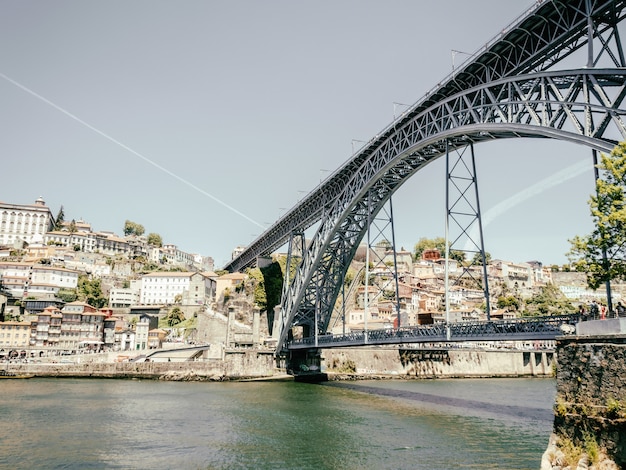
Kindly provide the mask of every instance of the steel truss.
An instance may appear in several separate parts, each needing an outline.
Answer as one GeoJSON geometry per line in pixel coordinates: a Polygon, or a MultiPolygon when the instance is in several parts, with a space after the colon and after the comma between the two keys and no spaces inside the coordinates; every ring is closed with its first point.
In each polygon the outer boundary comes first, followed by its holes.
{"type": "MultiPolygon", "coordinates": [[[[367,222],[373,218],[396,190],[417,171],[446,152],[446,147],[456,149],[485,140],[519,137],[548,137],[587,145],[597,150],[609,152],[619,140],[626,137],[623,103],[626,92],[626,71],[613,70],[593,70],[549,72],[499,80],[456,95],[426,110],[400,128],[370,154],[367,160],[357,169],[336,199],[309,245],[282,307],[294,325],[312,324],[311,319],[317,310],[317,328],[326,331],[332,310],[344,272],[367,228],[367,222]],[[616,135],[614,140],[602,135],[616,135]]],[[[284,333],[279,340],[280,347],[284,344],[284,333]]]]}
{"type": "Polygon", "coordinates": [[[449,297],[451,280],[453,286],[475,288],[482,291],[485,301],[485,309],[487,320],[491,320],[491,312],[489,288],[483,234],[474,151],[474,146],[471,144],[452,153],[446,152],[446,227],[445,231],[446,249],[445,257],[446,263],[445,283],[446,297],[446,322],[449,322],[450,306],[449,297]],[[450,254],[453,250],[457,252],[461,252],[467,263],[461,263],[454,276],[450,276],[450,254]],[[476,269],[480,264],[480,273],[476,269]],[[477,236],[473,231],[477,228],[477,236]]]}
{"type": "Polygon", "coordinates": [[[227,265],[225,269],[236,270],[254,264],[257,256],[269,253],[283,245],[294,231],[303,231],[320,222],[309,244],[281,306],[283,327],[278,342],[278,351],[285,347],[291,326],[313,327],[317,333],[327,331],[335,302],[349,264],[367,229],[368,222],[374,218],[391,196],[409,177],[446,152],[493,139],[528,137],[552,138],[585,145],[596,151],[610,152],[617,142],[626,138],[624,98],[626,94],[626,68],[618,28],[625,15],[626,0],[548,0],[539,2],[475,54],[434,89],[368,143],[361,150],[250,245],[244,253],[227,265]],[[584,50],[587,45],[585,69],[559,71],[549,70],[562,60],[584,50]],[[607,68],[595,69],[606,62],[607,68]]]}
{"type": "Polygon", "coordinates": [[[239,271],[246,267],[255,265],[257,257],[269,254],[281,247],[289,240],[292,231],[305,231],[323,218],[325,208],[340,194],[352,175],[387,138],[413,119],[441,101],[473,88],[500,78],[547,70],[587,46],[594,67],[607,61],[614,67],[623,67],[625,64],[617,25],[625,18],[626,0],[588,0],[546,1],[536,2],[531,8],[503,30],[414,105],[372,139],[345,164],[330,175],[323,183],[287,212],[268,229],[249,245],[243,253],[223,267],[230,271],[239,271]]]}

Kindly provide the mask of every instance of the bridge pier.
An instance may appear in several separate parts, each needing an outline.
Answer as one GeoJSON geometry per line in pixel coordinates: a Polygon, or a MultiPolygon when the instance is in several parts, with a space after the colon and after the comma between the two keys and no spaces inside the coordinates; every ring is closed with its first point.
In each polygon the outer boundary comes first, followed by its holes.
{"type": "Polygon", "coordinates": [[[288,373],[293,375],[295,380],[301,382],[320,382],[328,380],[327,374],[321,372],[321,349],[302,349],[300,350],[289,350],[287,358],[287,369],[288,373]]]}

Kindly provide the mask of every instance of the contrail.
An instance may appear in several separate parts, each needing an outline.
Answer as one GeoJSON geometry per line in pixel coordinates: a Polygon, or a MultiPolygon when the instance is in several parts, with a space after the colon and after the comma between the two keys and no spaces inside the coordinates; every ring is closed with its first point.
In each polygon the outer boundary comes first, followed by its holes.
{"type": "Polygon", "coordinates": [[[238,215],[261,228],[265,229],[264,226],[218,198],[200,188],[189,181],[179,176],[126,145],[100,130],[58,105],[25,86],[7,76],[0,71],[0,76],[17,87],[44,102],[72,119],[119,146],[151,165],[199,192],[238,215]]]}
{"type": "MultiPolygon", "coordinates": [[[[517,193],[497,204],[488,210],[482,217],[482,222],[483,228],[496,218],[517,205],[547,190],[579,175],[589,171],[591,166],[589,161],[581,161],[566,168],[565,168],[517,193]]],[[[465,249],[469,251],[472,249],[472,245],[471,240],[476,240],[479,236],[479,228],[477,223],[472,226],[470,233],[470,240],[466,241],[465,249]]]]}

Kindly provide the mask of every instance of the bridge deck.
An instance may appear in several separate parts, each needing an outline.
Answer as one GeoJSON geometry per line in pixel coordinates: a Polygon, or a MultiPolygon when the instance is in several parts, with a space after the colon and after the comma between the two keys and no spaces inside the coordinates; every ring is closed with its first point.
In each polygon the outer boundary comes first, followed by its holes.
{"type": "Polygon", "coordinates": [[[557,316],[495,321],[452,323],[448,324],[442,323],[394,329],[384,329],[354,332],[343,335],[328,334],[294,340],[288,343],[287,349],[292,350],[300,349],[354,347],[358,346],[413,343],[430,343],[480,341],[509,341],[552,340],[573,330],[574,326],[581,318],[577,315],[563,315],[557,316]]]}

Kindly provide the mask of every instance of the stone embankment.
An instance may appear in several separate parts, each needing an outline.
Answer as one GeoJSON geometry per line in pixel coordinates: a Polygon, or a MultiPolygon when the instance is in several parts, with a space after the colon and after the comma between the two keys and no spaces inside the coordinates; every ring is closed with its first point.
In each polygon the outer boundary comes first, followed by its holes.
{"type": "Polygon", "coordinates": [[[182,381],[211,381],[240,380],[256,378],[269,378],[284,375],[275,365],[273,351],[265,350],[242,350],[225,353],[223,359],[207,359],[191,361],[171,362],[118,362],[106,361],[106,358],[84,357],[81,363],[11,364],[4,368],[12,372],[32,374],[39,377],[92,378],[144,379],[182,381]]]}
{"type": "Polygon", "coordinates": [[[327,371],[340,376],[369,379],[377,377],[427,378],[518,377],[526,376],[549,377],[554,375],[556,357],[553,351],[545,350],[530,350],[526,351],[510,350],[458,349],[413,349],[373,347],[369,348],[359,348],[331,349],[322,351],[322,359],[327,371]]]}
{"type": "MultiPolygon", "coordinates": [[[[538,351],[414,349],[373,347],[369,348],[351,348],[322,351],[322,366],[331,380],[448,378],[459,377],[520,377],[527,376],[548,377],[553,376],[555,367],[555,354],[551,351],[538,351]]],[[[116,362],[117,354],[107,357],[98,357],[94,355],[80,356],[81,363],[11,364],[8,369],[15,372],[23,372],[48,377],[137,378],[167,380],[240,380],[244,379],[282,377],[285,371],[277,368],[273,351],[256,349],[224,350],[218,357],[209,357],[194,361],[174,362],[116,362]]]]}
{"type": "Polygon", "coordinates": [[[559,365],[557,373],[557,392],[555,406],[554,432],[542,460],[541,470],[590,469],[606,470],[626,468],[626,335],[609,335],[591,336],[563,337],[557,341],[557,350],[559,365]]]}

